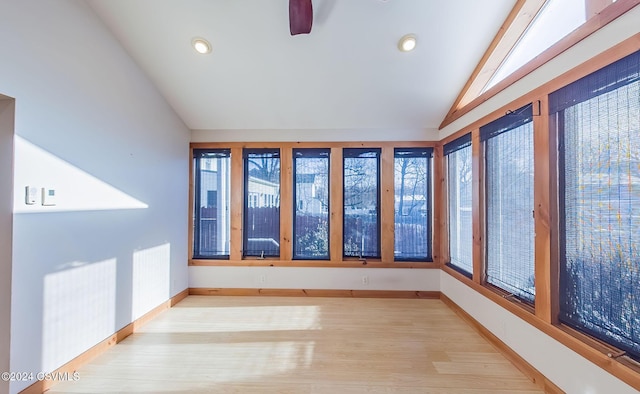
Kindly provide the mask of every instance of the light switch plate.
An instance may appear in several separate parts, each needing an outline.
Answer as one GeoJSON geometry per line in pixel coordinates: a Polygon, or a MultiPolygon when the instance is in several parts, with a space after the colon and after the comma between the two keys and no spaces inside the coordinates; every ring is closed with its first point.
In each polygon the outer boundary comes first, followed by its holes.
{"type": "Polygon", "coordinates": [[[33,186],[26,186],[25,189],[25,204],[29,205],[33,205],[36,204],[38,195],[38,188],[33,186]]]}
{"type": "Polygon", "coordinates": [[[46,188],[42,188],[42,205],[45,206],[52,206],[56,205],[56,190],[54,189],[46,188]]]}

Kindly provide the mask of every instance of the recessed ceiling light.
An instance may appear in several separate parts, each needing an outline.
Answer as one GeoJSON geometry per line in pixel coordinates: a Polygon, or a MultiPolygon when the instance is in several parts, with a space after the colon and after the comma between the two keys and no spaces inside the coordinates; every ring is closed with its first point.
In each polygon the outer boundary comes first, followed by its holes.
{"type": "Polygon", "coordinates": [[[411,34],[407,34],[401,38],[398,44],[398,47],[400,51],[404,52],[408,52],[414,50],[417,44],[417,41],[415,35],[411,34]]]}
{"type": "Polygon", "coordinates": [[[192,45],[195,50],[199,53],[202,54],[206,54],[210,53],[212,49],[211,45],[206,39],[202,38],[194,38],[192,41],[192,45]]]}

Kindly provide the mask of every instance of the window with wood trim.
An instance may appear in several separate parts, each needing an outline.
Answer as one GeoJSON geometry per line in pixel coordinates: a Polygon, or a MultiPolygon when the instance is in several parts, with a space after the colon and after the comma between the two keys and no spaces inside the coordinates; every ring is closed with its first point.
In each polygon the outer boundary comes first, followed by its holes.
{"type": "Polygon", "coordinates": [[[396,261],[432,261],[432,249],[431,245],[432,235],[431,226],[432,220],[431,175],[433,148],[394,148],[394,186],[395,190],[394,207],[395,216],[394,229],[394,257],[396,261]]]}
{"type": "Polygon", "coordinates": [[[243,243],[243,256],[276,257],[280,255],[280,149],[243,149],[244,167],[244,220],[243,243]]]}
{"type": "Polygon", "coordinates": [[[380,224],[379,220],[380,206],[380,162],[381,148],[344,148],[343,153],[343,226],[343,253],[344,257],[380,258],[380,224]]]}
{"type": "Polygon", "coordinates": [[[193,150],[194,200],[193,223],[193,258],[197,259],[212,258],[229,258],[230,236],[230,149],[209,149],[199,150],[193,150]]]}
{"type": "Polygon", "coordinates": [[[502,62],[481,93],[486,91],[556,43],[580,26],[588,19],[587,11],[588,3],[594,3],[590,0],[547,0],[511,50],[502,62]]]}
{"type": "Polygon", "coordinates": [[[433,142],[331,142],[326,144],[314,142],[225,142],[221,143],[192,143],[193,164],[192,205],[204,207],[191,215],[191,248],[190,265],[226,265],[218,259],[227,259],[230,265],[240,265],[335,266],[342,261],[346,267],[369,264],[373,266],[432,267],[433,231],[433,142]],[[220,193],[221,188],[205,185],[205,177],[196,179],[204,165],[196,159],[201,152],[214,152],[224,158],[226,182],[224,198],[220,193]],[[204,249],[204,224],[212,213],[206,209],[215,202],[226,204],[224,219],[217,222],[226,226],[223,233],[216,233],[226,244],[223,250],[211,252],[204,249]],[[394,206],[402,209],[394,214],[394,206]]]}
{"type": "Polygon", "coordinates": [[[441,129],[533,71],[616,19],[637,5],[637,1],[607,0],[518,0],[505,21],[506,25],[497,34],[441,124],[441,129]]]}
{"type": "Polygon", "coordinates": [[[484,144],[485,154],[486,248],[485,274],[487,282],[527,302],[533,302],[535,295],[534,264],[534,166],[532,104],[514,111],[480,128],[480,137],[484,144]]]}
{"type": "Polygon", "coordinates": [[[470,133],[444,145],[443,153],[445,157],[447,169],[447,180],[449,247],[450,265],[471,278],[473,271],[473,246],[472,189],[472,158],[471,135],[470,133]]]}
{"type": "Polygon", "coordinates": [[[329,259],[329,177],[330,149],[293,149],[294,191],[294,220],[293,259],[329,259]]]}
{"type": "Polygon", "coordinates": [[[640,52],[636,52],[551,94],[549,100],[552,127],[557,128],[559,147],[560,252],[560,321],[574,328],[592,335],[625,351],[634,358],[640,357],[640,52]]]}

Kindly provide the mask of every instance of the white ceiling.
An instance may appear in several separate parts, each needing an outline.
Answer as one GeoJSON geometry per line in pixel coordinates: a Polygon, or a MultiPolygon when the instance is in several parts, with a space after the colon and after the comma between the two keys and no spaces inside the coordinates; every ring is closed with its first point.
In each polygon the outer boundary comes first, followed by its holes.
{"type": "Polygon", "coordinates": [[[288,0],[88,0],[96,12],[151,79],[189,128],[206,130],[253,129],[430,129],[437,128],[516,1],[510,0],[313,0],[314,14],[313,28],[310,35],[289,36],[288,0]],[[417,49],[409,54],[397,50],[397,41],[408,32],[418,37],[417,49]],[[213,52],[207,55],[196,54],[189,43],[198,35],[212,42],[213,52]]]}

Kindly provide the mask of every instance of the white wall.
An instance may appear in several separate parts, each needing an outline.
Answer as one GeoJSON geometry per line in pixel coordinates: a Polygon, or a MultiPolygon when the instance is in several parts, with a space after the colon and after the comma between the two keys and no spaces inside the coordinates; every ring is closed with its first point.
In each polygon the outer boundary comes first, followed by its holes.
{"type": "MultiPolygon", "coordinates": [[[[375,290],[438,291],[438,270],[408,269],[313,268],[271,267],[219,267],[191,266],[189,270],[189,286],[204,288],[253,288],[375,290]],[[369,284],[362,284],[362,278],[365,274],[368,278],[369,284]]],[[[354,130],[192,130],[191,142],[281,141],[397,141],[434,141],[439,139],[438,131],[431,129],[358,129],[354,130]]]]}
{"type": "Polygon", "coordinates": [[[337,268],[277,267],[224,267],[190,266],[189,271],[189,287],[194,288],[254,288],[277,289],[317,289],[340,290],[390,290],[413,291],[439,291],[439,269],[417,269],[383,268],[370,269],[356,268],[337,268]]]}
{"type": "Polygon", "coordinates": [[[440,139],[437,129],[362,129],[346,130],[324,129],[322,130],[192,130],[191,142],[232,142],[253,141],[257,142],[268,141],[302,141],[306,142],[343,141],[436,141],[440,139]]]}
{"type": "MultiPolygon", "coordinates": [[[[13,144],[15,101],[0,95],[0,373],[10,371],[10,338],[11,316],[11,282],[12,260],[13,186],[13,144]]],[[[9,393],[9,383],[0,379],[0,394],[9,393]]]]}
{"type": "MultiPolygon", "coordinates": [[[[0,91],[16,99],[15,131],[16,135],[13,248],[13,278],[11,336],[11,371],[49,371],[67,362],[146,312],[187,287],[188,181],[188,145],[191,134],[151,83],[84,2],[75,0],[37,1],[3,1],[0,16],[0,91]],[[57,205],[53,207],[27,206],[23,203],[25,185],[53,187],[57,190],[57,205]]],[[[11,392],[18,392],[33,382],[13,382],[11,392]]],[[[4,210],[6,197],[1,197],[0,207],[4,210]]]]}
{"type": "MultiPolygon", "coordinates": [[[[443,272],[440,283],[441,291],[519,354],[562,389],[568,393],[637,393],[637,391],[558,342],[487,299],[443,272]]],[[[640,5],[635,8],[553,60],[470,112],[441,131],[441,139],[451,134],[543,84],[579,65],[598,54],[640,31],[640,5]]]]}
{"type": "Polygon", "coordinates": [[[611,393],[622,394],[639,392],[623,382],[544,333],[441,270],[440,291],[453,301],[534,367],[564,391],[568,393],[606,394],[611,393]]]}

